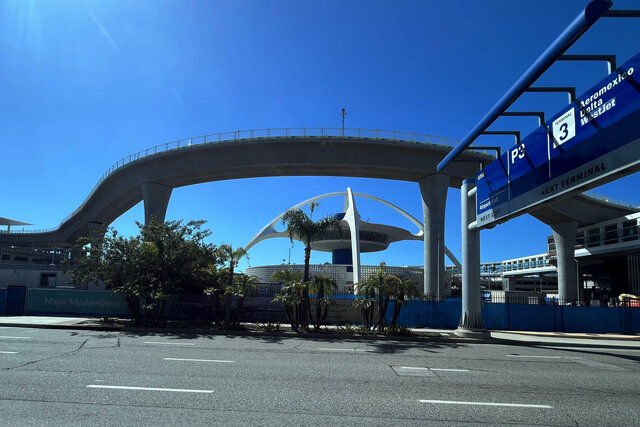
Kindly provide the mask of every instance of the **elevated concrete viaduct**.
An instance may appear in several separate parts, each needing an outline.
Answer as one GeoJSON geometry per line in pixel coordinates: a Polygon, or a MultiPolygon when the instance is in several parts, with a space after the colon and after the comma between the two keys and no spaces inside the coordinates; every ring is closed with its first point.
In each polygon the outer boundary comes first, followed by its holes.
{"type": "Polygon", "coordinates": [[[42,233],[0,233],[0,245],[47,247],[69,247],[79,236],[89,236],[99,224],[109,224],[143,199],[146,222],[153,214],[164,220],[172,189],[199,183],[242,178],[281,176],[343,176],[377,178],[418,182],[422,194],[425,226],[425,293],[435,295],[444,290],[444,222],[447,188],[459,187],[464,179],[475,176],[480,169],[495,158],[491,155],[475,151],[465,151],[447,170],[447,174],[435,174],[436,166],[452,148],[448,146],[387,139],[344,136],[291,136],[251,138],[183,146],[162,151],[156,147],[144,153],[131,156],[103,178],[81,206],[56,229],[42,233]]]}

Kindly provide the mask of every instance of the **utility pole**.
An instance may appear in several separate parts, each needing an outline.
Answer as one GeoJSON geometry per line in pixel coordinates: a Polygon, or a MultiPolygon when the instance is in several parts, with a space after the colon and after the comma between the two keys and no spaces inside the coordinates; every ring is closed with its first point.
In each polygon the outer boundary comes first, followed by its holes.
{"type": "Polygon", "coordinates": [[[345,107],[344,109],[343,107],[341,112],[342,122],[342,136],[344,136],[345,122],[345,116],[347,115],[345,107]]]}

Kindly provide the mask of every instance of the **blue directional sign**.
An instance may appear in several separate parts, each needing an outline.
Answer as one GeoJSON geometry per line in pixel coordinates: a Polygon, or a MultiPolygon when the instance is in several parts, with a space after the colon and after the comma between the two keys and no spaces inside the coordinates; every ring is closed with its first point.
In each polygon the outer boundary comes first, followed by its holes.
{"type": "Polygon", "coordinates": [[[640,68],[640,57],[639,53],[522,140],[520,144],[509,150],[482,170],[477,176],[477,225],[483,227],[522,214],[531,208],[560,196],[587,186],[591,187],[615,173],[624,174],[632,166],[640,164],[640,68]]]}

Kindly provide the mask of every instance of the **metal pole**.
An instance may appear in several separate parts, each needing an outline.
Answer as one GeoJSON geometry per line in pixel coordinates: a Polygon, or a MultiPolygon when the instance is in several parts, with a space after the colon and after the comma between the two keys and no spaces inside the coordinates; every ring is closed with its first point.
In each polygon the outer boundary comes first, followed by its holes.
{"type": "Polygon", "coordinates": [[[470,224],[475,222],[475,193],[476,179],[467,179],[462,182],[461,193],[461,203],[462,265],[462,312],[459,326],[455,333],[459,336],[485,338],[490,336],[484,325],[481,308],[480,265],[480,242],[478,229],[470,229],[470,224]]]}
{"type": "Polygon", "coordinates": [[[342,115],[342,136],[344,136],[345,123],[346,109],[344,108],[342,108],[341,117],[342,115]]]}
{"type": "Polygon", "coordinates": [[[439,275],[441,262],[440,261],[440,234],[438,233],[436,237],[437,247],[437,294],[438,302],[440,302],[440,273],[439,275]]]}

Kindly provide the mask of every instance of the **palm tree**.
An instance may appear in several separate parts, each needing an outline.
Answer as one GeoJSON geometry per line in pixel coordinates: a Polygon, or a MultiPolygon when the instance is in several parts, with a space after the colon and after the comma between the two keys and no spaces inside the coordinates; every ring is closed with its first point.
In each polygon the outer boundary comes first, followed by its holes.
{"type": "Polygon", "coordinates": [[[237,274],[234,280],[234,286],[227,289],[226,293],[230,293],[237,298],[236,307],[235,324],[239,325],[240,321],[240,317],[244,306],[244,301],[246,296],[256,289],[258,281],[258,277],[245,274],[237,274]]]}
{"type": "Polygon", "coordinates": [[[393,289],[389,289],[391,296],[395,298],[395,302],[392,319],[389,325],[394,329],[397,325],[397,320],[400,314],[401,308],[409,301],[419,296],[416,281],[410,278],[404,277],[400,277],[394,284],[393,289]]]}
{"type": "Polygon", "coordinates": [[[300,310],[299,312],[300,298],[302,285],[300,272],[294,272],[290,270],[280,270],[275,272],[271,275],[271,279],[284,283],[281,289],[281,293],[274,295],[273,302],[278,302],[282,303],[286,314],[293,330],[298,331],[300,317],[299,319],[300,310]]]}
{"type": "MultiPolygon", "coordinates": [[[[315,275],[313,278],[312,289],[316,294],[316,304],[314,328],[317,330],[324,324],[328,313],[328,309],[331,302],[330,296],[337,288],[335,279],[331,276],[327,275],[315,275]]],[[[313,319],[310,311],[310,317],[313,319]]]]}
{"type": "Polygon", "coordinates": [[[247,251],[243,248],[238,248],[234,249],[231,245],[227,244],[223,244],[218,248],[218,252],[221,258],[228,262],[228,269],[227,286],[233,286],[233,278],[234,270],[237,266],[241,258],[247,255],[247,251]]]}
{"type": "Polygon", "coordinates": [[[223,272],[218,270],[217,266],[214,264],[209,264],[208,266],[202,269],[202,273],[208,278],[208,282],[212,285],[204,290],[204,293],[210,297],[212,305],[213,320],[216,326],[220,326],[220,297],[223,292],[223,290],[220,284],[220,280],[223,272]]]}
{"type": "Polygon", "coordinates": [[[296,281],[301,279],[301,273],[292,271],[292,270],[287,269],[285,270],[279,270],[274,272],[271,276],[272,280],[284,283],[286,286],[296,281]]]}
{"type": "MultiPolygon", "coordinates": [[[[354,302],[353,306],[357,308],[361,308],[365,327],[372,327],[372,331],[376,329],[381,330],[384,326],[386,312],[392,297],[396,297],[396,301],[402,298],[402,302],[398,305],[398,315],[405,295],[399,296],[404,288],[404,282],[396,276],[386,273],[385,267],[385,263],[381,262],[378,270],[375,274],[370,276],[363,282],[358,285],[358,291],[359,297],[354,302]],[[376,304],[378,311],[378,321],[373,326],[373,320],[376,304]]],[[[396,316],[393,320],[398,320],[396,316]]],[[[412,294],[407,290],[410,295],[412,294]]]]}
{"type": "MultiPolygon", "coordinates": [[[[228,289],[233,287],[234,270],[240,260],[243,256],[247,255],[247,251],[243,248],[237,248],[234,250],[232,246],[228,244],[224,244],[218,247],[218,255],[228,263],[227,272],[227,283],[226,288],[228,289]]],[[[231,312],[232,292],[225,292],[225,328],[229,328],[231,323],[231,312]]]]}
{"type": "Polygon", "coordinates": [[[302,320],[303,325],[307,328],[307,311],[309,310],[308,291],[308,282],[310,277],[309,268],[311,249],[311,243],[320,239],[325,232],[329,230],[337,230],[341,236],[342,230],[339,219],[329,216],[324,218],[319,221],[315,222],[301,209],[293,209],[286,211],[282,218],[282,222],[287,226],[286,231],[292,243],[294,238],[302,241],[305,246],[305,252],[303,282],[302,320]]]}

